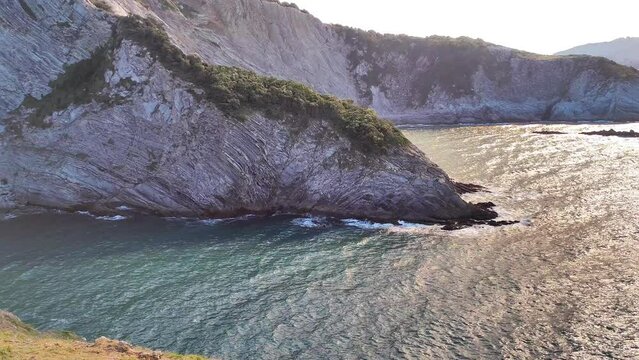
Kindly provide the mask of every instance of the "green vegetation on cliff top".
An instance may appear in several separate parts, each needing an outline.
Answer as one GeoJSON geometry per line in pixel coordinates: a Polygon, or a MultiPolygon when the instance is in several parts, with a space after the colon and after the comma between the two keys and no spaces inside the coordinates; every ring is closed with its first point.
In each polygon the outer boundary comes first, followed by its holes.
{"type": "MultiPolygon", "coordinates": [[[[511,72],[510,62],[497,62],[486,42],[465,37],[454,39],[448,37],[438,36],[423,38],[401,35],[382,34],[339,25],[332,26],[351,48],[348,58],[353,72],[362,62],[368,64],[368,72],[359,79],[363,84],[362,88],[368,89],[372,86],[380,86],[384,91],[384,77],[400,75],[404,68],[398,68],[398,60],[405,62],[411,69],[411,77],[409,87],[410,94],[415,105],[423,105],[434,88],[438,86],[453,96],[458,97],[474,94],[473,75],[481,65],[490,79],[500,83],[510,78],[511,72]],[[395,57],[388,57],[391,53],[395,57]]],[[[372,93],[368,91],[361,95],[372,97],[372,93]]]]}

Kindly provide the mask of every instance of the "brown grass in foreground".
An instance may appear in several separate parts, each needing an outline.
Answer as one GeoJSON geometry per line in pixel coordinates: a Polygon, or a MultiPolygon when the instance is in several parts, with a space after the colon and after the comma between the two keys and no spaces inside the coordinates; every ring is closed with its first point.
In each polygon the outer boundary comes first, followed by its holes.
{"type": "Polygon", "coordinates": [[[15,315],[0,310],[0,360],[83,360],[87,359],[98,360],[206,360],[203,356],[191,355],[182,355],[157,351],[131,345],[125,342],[108,339],[103,337],[98,339],[93,343],[85,341],[74,335],[66,332],[58,333],[41,333],[20,321],[15,315]]]}

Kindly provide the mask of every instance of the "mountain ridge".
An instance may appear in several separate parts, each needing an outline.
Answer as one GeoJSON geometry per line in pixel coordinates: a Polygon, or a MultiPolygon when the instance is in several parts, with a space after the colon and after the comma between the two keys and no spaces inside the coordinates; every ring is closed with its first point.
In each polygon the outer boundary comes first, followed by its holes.
{"type": "Polygon", "coordinates": [[[556,55],[585,55],[606,57],[618,63],[636,68],[639,68],[639,37],[623,37],[611,41],[591,43],[578,46],[556,53],[556,55]]]}

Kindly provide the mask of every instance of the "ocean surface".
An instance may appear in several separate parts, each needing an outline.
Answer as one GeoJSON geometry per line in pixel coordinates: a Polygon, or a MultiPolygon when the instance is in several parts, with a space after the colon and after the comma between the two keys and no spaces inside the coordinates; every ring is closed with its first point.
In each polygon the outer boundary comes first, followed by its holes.
{"type": "Polygon", "coordinates": [[[90,340],[103,335],[158,349],[201,354],[226,359],[341,358],[639,358],[639,139],[578,135],[579,131],[609,129],[639,131],[639,124],[609,125],[504,125],[404,129],[407,136],[456,180],[485,185],[491,192],[468,195],[470,201],[494,201],[503,220],[519,220],[521,224],[496,228],[480,226],[449,232],[435,226],[372,224],[354,220],[332,223],[322,219],[288,217],[231,219],[219,221],[141,217],[97,218],[87,214],[0,215],[0,306],[42,329],[68,329],[90,340]],[[566,131],[567,135],[536,135],[537,130],[566,131]]]}

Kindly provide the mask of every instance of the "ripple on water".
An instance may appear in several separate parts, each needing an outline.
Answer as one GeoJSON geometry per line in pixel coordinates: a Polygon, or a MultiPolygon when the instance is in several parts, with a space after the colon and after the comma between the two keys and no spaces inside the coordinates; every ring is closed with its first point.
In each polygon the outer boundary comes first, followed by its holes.
{"type": "Polygon", "coordinates": [[[602,125],[579,124],[434,128],[406,131],[407,136],[456,180],[486,185],[492,192],[466,195],[469,201],[494,201],[503,215],[524,221],[518,225],[497,228],[473,227],[451,232],[442,231],[440,226],[409,224],[378,224],[353,219],[324,226],[322,218],[257,218],[202,222],[195,219],[158,219],[136,216],[124,221],[101,221],[89,216],[61,214],[27,215],[0,222],[0,304],[43,329],[64,328],[91,339],[103,335],[157,348],[235,359],[258,358],[537,358],[557,357],[592,358],[638,358],[639,308],[639,207],[638,141],[631,139],[614,140],[576,135],[579,131],[638,128],[636,124],[602,125]],[[575,133],[569,136],[535,136],[530,133],[543,129],[575,133]]]}

